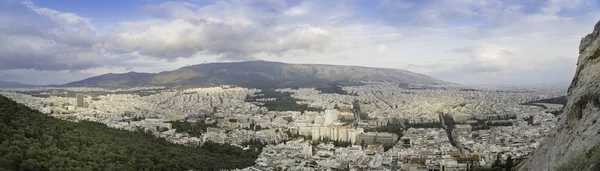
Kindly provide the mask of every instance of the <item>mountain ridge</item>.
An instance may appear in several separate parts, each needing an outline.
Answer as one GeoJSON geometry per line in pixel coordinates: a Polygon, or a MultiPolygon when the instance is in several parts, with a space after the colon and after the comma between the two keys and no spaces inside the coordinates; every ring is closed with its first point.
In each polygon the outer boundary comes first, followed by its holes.
{"type": "Polygon", "coordinates": [[[14,88],[29,87],[33,87],[36,85],[31,85],[18,82],[16,82],[4,81],[0,80],[0,87],[3,88],[14,88]]]}
{"type": "Polygon", "coordinates": [[[147,73],[131,72],[119,74],[110,73],[93,77],[78,81],[65,84],[63,86],[121,87],[144,86],[201,86],[234,85],[246,87],[261,88],[265,88],[323,86],[328,86],[334,84],[356,84],[366,81],[395,82],[409,84],[426,84],[431,85],[454,84],[436,79],[426,75],[398,69],[366,67],[362,66],[331,65],[327,64],[292,64],[258,60],[260,61],[229,62],[209,63],[186,66],[175,70],[156,73],[147,73]]]}

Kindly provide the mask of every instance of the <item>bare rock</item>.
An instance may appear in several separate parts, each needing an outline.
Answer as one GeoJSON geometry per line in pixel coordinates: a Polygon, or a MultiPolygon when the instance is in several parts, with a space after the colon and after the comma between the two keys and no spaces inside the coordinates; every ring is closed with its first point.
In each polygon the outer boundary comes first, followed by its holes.
{"type": "MultiPolygon", "coordinates": [[[[578,60],[576,73],[570,86],[568,92],[568,102],[564,112],[560,117],[559,123],[550,135],[551,137],[534,152],[525,162],[518,166],[518,170],[529,170],[538,171],[555,170],[556,167],[571,161],[576,156],[585,154],[600,143],[600,87],[600,21],[594,26],[594,31],[583,38],[579,48],[580,54],[578,60]]],[[[578,170],[588,170],[592,168],[593,163],[583,163],[578,170]]]]}

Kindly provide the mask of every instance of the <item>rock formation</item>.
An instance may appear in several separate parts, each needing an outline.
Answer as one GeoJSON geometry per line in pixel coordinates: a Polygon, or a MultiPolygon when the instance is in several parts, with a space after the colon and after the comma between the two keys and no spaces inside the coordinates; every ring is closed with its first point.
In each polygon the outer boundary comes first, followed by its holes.
{"type": "Polygon", "coordinates": [[[599,113],[600,101],[600,21],[595,26],[593,32],[582,39],[579,49],[579,55],[576,73],[568,90],[568,101],[564,113],[560,115],[559,122],[557,126],[550,135],[547,141],[543,144],[523,163],[518,168],[518,170],[533,170],[537,171],[548,170],[592,170],[600,168],[600,166],[596,166],[600,161],[592,161],[598,158],[598,145],[600,142],[600,111],[599,113]]]}

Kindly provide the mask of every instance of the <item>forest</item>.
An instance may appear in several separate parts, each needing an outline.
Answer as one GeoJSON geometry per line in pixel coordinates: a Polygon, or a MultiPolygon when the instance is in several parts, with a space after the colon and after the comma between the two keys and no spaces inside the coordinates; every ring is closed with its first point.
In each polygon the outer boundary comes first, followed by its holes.
{"type": "Polygon", "coordinates": [[[273,89],[262,89],[260,94],[263,94],[263,96],[251,97],[247,96],[245,100],[247,102],[257,102],[257,99],[264,98],[274,98],[277,100],[271,101],[266,101],[263,105],[259,105],[259,106],[268,108],[269,111],[298,111],[302,112],[307,111],[323,111],[323,109],[317,108],[308,107],[308,105],[304,104],[297,104],[298,99],[291,97],[292,93],[288,92],[278,92],[273,89]]]}
{"type": "Polygon", "coordinates": [[[189,147],[174,144],[140,131],[132,132],[110,128],[102,124],[93,122],[72,122],[56,119],[17,103],[3,96],[0,96],[0,170],[192,170],[214,170],[244,168],[253,165],[260,152],[251,150],[245,151],[238,147],[207,142],[202,147],[189,147]]]}

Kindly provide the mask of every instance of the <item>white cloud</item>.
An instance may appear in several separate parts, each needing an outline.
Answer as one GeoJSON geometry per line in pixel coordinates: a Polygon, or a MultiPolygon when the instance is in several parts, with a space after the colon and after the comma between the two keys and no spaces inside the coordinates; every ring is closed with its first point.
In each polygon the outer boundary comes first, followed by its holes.
{"type": "Polygon", "coordinates": [[[102,53],[98,53],[93,47],[99,40],[94,29],[90,23],[89,20],[72,13],[65,13],[45,8],[39,8],[28,1],[24,1],[22,4],[18,2],[0,2],[1,8],[7,10],[1,10],[0,15],[4,16],[0,25],[0,70],[9,69],[64,70],[80,70],[103,65],[100,61],[105,59],[102,53]]]}
{"type": "MultiPolygon", "coordinates": [[[[284,25],[277,24],[277,19],[285,17],[278,13],[272,13],[248,8],[244,2],[232,2],[220,1],[215,4],[198,8],[190,4],[172,3],[166,3],[145,7],[155,15],[163,18],[122,23],[120,28],[109,37],[109,42],[105,45],[106,49],[119,53],[127,53],[136,52],[147,56],[172,60],[191,57],[198,53],[205,54],[214,54],[221,55],[223,59],[236,60],[253,59],[255,55],[261,53],[281,56],[287,52],[295,50],[314,52],[326,52],[332,47],[336,40],[336,35],[331,33],[332,28],[319,27],[308,24],[284,25]],[[232,11],[232,15],[220,15],[220,13],[232,11]],[[259,16],[257,13],[264,14],[259,16]]],[[[278,3],[272,8],[279,8],[278,3]]]]}
{"type": "Polygon", "coordinates": [[[284,14],[290,16],[301,16],[305,14],[306,14],[306,10],[300,7],[295,7],[288,9],[284,11],[284,14]]]}
{"type": "Polygon", "coordinates": [[[387,47],[385,45],[381,45],[376,48],[376,53],[377,55],[381,55],[386,51],[387,47]]]}

